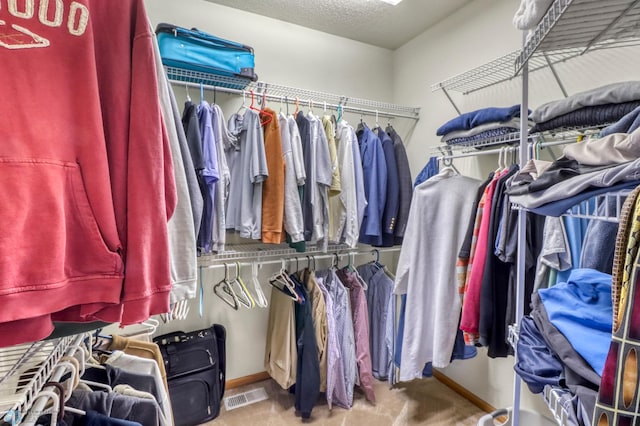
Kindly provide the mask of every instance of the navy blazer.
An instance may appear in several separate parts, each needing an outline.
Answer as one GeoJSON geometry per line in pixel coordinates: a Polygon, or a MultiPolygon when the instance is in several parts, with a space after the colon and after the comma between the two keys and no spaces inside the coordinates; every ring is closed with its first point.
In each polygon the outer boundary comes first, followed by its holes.
{"type": "Polygon", "coordinates": [[[394,235],[398,217],[400,195],[399,186],[399,177],[395,153],[392,138],[381,128],[379,127],[374,130],[381,141],[387,168],[387,175],[386,198],[384,209],[382,225],[382,242],[381,246],[386,247],[393,246],[395,239],[394,235]]]}
{"type": "Polygon", "coordinates": [[[392,139],[397,167],[399,183],[399,205],[397,218],[395,226],[395,239],[394,243],[398,245],[402,244],[403,239],[408,220],[409,213],[413,191],[413,183],[408,158],[405,147],[401,138],[392,126],[389,125],[386,129],[386,131],[392,139]]]}

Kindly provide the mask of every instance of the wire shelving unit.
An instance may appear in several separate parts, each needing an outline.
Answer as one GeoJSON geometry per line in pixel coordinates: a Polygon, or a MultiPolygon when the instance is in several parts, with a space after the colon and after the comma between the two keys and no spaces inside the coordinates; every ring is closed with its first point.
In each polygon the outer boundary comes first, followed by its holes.
{"type": "Polygon", "coordinates": [[[369,115],[377,115],[390,118],[394,117],[419,120],[420,114],[420,108],[348,96],[287,86],[260,81],[254,82],[232,77],[221,76],[171,67],[165,67],[170,81],[176,84],[183,84],[188,87],[200,88],[245,96],[250,96],[253,92],[260,102],[262,96],[271,101],[293,104],[297,102],[302,108],[311,104],[315,107],[336,109],[339,104],[344,110],[369,115]]]}

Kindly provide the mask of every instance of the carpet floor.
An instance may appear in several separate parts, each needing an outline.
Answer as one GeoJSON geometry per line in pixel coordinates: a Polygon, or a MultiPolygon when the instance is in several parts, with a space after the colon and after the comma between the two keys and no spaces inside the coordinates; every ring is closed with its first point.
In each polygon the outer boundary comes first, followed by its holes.
{"type": "MultiPolygon", "coordinates": [[[[386,383],[375,381],[376,405],[370,404],[358,389],[355,393],[353,406],[349,411],[335,406],[331,412],[322,396],[313,410],[311,419],[303,422],[322,426],[355,425],[379,426],[421,425],[446,426],[476,426],[480,418],[486,413],[470,402],[434,378],[430,378],[400,384],[391,389],[386,383]]],[[[294,396],[283,390],[272,380],[267,380],[258,383],[230,390],[225,393],[225,398],[263,386],[270,399],[249,405],[226,411],[223,404],[219,417],[206,425],[230,426],[259,424],[264,426],[297,425],[303,421],[295,415],[294,396]]]]}

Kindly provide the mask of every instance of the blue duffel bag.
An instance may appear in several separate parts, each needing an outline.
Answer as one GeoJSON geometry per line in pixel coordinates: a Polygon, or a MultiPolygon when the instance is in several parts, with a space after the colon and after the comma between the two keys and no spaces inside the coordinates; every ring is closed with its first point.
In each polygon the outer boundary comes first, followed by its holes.
{"type": "Polygon", "coordinates": [[[253,48],[233,41],[229,41],[195,29],[186,29],[171,24],[161,23],[156,27],[156,31],[162,62],[168,69],[169,77],[177,80],[208,83],[215,85],[231,87],[241,89],[245,87],[252,81],[257,81],[258,78],[254,71],[255,64],[253,48]],[[226,77],[218,80],[216,76],[226,77]]]}

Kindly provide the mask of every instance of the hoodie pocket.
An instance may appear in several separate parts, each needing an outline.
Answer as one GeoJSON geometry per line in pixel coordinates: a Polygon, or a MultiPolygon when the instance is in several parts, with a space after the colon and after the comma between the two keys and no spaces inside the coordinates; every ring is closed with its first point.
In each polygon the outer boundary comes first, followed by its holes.
{"type": "Polygon", "coordinates": [[[52,160],[20,159],[5,159],[0,159],[0,199],[2,203],[0,210],[0,294],[59,287],[70,281],[122,275],[122,262],[119,254],[110,250],[105,243],[88,200],[79,164],[52,160]]]}

